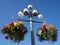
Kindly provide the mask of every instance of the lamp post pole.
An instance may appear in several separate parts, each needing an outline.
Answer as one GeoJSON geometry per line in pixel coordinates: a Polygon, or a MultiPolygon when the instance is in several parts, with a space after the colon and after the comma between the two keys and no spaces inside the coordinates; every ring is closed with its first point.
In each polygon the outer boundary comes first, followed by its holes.
{"type": "Polygon", "coordinates": [[[30,18],[30,25],[31,37],[31,45],[35,45],[35,41],[34,34],[33,24],[32,19],[33,19],[31,15],[30,18]]]}

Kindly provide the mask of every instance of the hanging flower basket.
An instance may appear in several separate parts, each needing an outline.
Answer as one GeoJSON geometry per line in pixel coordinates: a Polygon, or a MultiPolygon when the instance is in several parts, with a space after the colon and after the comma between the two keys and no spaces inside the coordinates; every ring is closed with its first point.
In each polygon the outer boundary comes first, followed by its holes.
{"type": "Polygon", "coordinates": [[[13,22],[12,22],[9,24],[5,26],[3,26],[2,33],[5,34],[6,34],[5,39],[7,39],[8,41],[8,39],[12,40],[16,42],[20,42],[20,41],[24,40],[24,36],[27,32],[27,30],[23,23],[20,21],[16,21],[18,22],[15,21],[13,22]]]}
{"type": "Polygon", "coordinates": [[[57,29],[52,25],[43,25],[42,27],[38,29],[37,33],[36,33],[39,38],[40,41],[45,41],[46,39],[46,41],[50,40],[54,42],[57,41],[57,29]]]}

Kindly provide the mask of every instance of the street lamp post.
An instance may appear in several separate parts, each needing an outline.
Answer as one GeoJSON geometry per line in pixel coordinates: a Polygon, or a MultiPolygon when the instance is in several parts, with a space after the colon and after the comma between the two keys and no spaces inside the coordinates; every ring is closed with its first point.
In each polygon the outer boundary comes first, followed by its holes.
{"type": "Polygon", "coordinates": [[[32,5],[28,5],[28,8],[26,8],[22,11],[19,11],[18,14],[21,18],[22,17],[25,15],[29,16],[30,20],[29,23],[30,21],[30,25],[31,37],[31,45],[35,45],[35,40],[34,35],[33,22],[33,16],[38,16],[38,18],[42,18],[43,16],[36,11],[38,10],[33,10],[32,12],[32,5]]]}

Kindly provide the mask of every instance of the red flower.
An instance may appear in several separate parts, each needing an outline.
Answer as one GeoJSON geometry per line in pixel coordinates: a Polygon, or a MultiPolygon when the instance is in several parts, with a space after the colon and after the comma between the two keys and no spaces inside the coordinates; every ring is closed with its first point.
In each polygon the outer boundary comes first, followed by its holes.
{"type": "Polygon", "coordinates": [[[6,37],[4,38],[8,40],[8,36],[4,36],[6,37]]]}
{"type": "Polygon", "coordinates": [[[42,28],[42,30],[46,30],[46,26],[45,24],[42,28]]]}
{"type": "Polygon", "coordinates": [[[8,25],[14,26],[14,22],[12,22],[8,25]]]}

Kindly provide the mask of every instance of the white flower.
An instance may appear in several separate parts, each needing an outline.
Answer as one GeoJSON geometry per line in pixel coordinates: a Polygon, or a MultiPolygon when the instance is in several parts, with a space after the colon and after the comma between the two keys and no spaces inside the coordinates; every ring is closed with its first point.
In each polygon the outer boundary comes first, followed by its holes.
{"type": "Polygon", "coordinates": [[[42,30],[39,30],[38,33],[38,35],[41,35],[42,30]]]}
{"type": "Polygon", "coordinates": [[[14,26],[18,23],[14,21],[14,26]]]}

